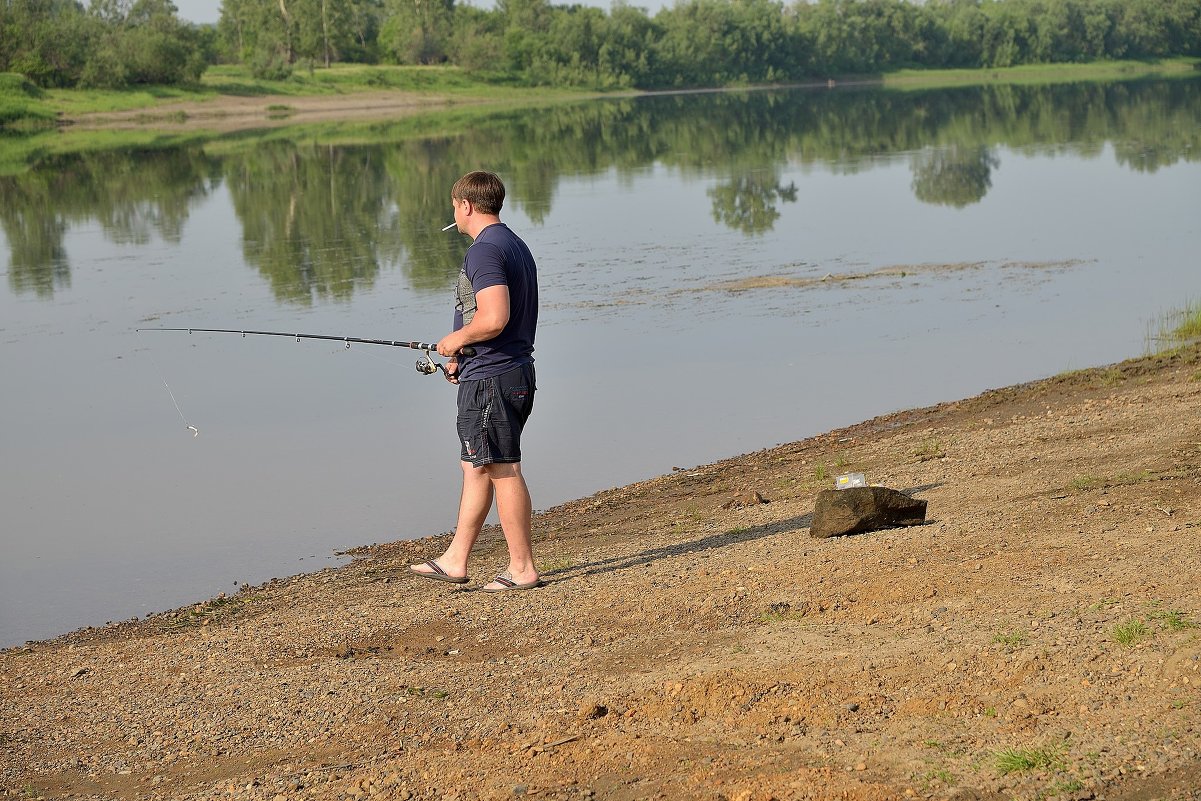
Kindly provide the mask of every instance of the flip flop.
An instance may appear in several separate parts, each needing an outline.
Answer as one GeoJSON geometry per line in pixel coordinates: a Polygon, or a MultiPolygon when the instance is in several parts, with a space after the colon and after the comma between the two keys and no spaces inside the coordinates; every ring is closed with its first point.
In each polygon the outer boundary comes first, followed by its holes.
{"type": "Polygon", "coordinates": [[[493,593],[506,592],[512,590],[520,590],[531,589],[543,586],[544,582],[540,577],[531,582],[525,583],[518,583],[514,581],[510,572],[506,571],[495,577],[494,581],[502,585],[498,588],[481,587],[481,591],[493,593]]]}
{"type": "Polygon", "coordinates": [[[446,573],[437,562],[433,560],[429,560],[423,564],[429,567],[432,572],[425,572],[416,570],[410,565],[409,571],[423,578],[455,584],[464,584],[469,582],[469,577],[453,577],[446,573]]]}

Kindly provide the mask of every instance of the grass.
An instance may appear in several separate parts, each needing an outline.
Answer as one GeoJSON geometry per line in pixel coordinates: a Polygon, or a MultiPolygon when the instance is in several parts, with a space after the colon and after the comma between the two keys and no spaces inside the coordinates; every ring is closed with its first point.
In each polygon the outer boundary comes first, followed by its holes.
{"type": "Polygon", "coordinates": [[[1075,477],[1069,484],[1069,488],[1077,492],[1085,492],[1096,488],[1103,485],[1103,480],[1098,476],[1089,474],[1075,477]]]}
{"type": "Polygon", "coordinates": [[[1186,345],[1201,341],[1201,301],[1188,300],[1182,308],[1163,314],[1153,322],[1147,335],[1149,353],[1161,353],[1176,350],[1186,345]]]}
{"type": "Polygon", "coordinates": [[[919,89],[953,85],[976,85],[994,83],[1021,84],[1041,84],[1086,81],[1113,81],[1148,76],[1192,76],[1199,60],[1191,58],[1148,60],[1101,61],[1084,64],[1035,64],[993,69],[900,70],[882,75],[884,86],[901,89],[919,89]]]}
{"type": "Polygon", "coordinates": [[[1063,767],[1062,759],[1063,744],[1040,749],[1022,749],[1008,748],[995,753],[995,767],[1001,775],[1024,772],[1037,769],[1050,769],[1063,767]]]}
{"type": "Polygon", "coordinates": [[[18,133],[31,131],[53,126],[56,118],[55,110],[44,100],[44,92],[31,83],[22,75],[14,73],[0,73],[0,130],[13,130],[18,133]]]}
{"type": "Polygon", "coordinates": [[[927,439],[920,444],[913,452],[914,456],[918,457],[919,461],[926,461],[939,458],[943,458],[946,454],[942,442],[937,439],[927,439]]]}
{"type": "Polygon", "coordinates": [[[1000,633],[994,636],[992,640],[993,644],[999,644],[1014,647],[1020,646],[1026,642],[1026,634],[1022,632],[1000,633]]]}
{"type": "MultiPolygon", "coordinates": [[[[543,101],[550,97],[581,97],[596,94],[575,89],[533,88],[489,81],[453,66],[335,64],[312,72],[299,70],[285,80],[267,80],[255,78],[247,67],[239,65],[217,65],[208,67],[198,84],[183,87],[159,86],[115,90],[97,89],[49,89],[40,91],[41,110],[49,114],[51,119],[59,113],[69,117],[85,114],[148,110],[170,103],[212,101],[223,96],[246,97],[286,97],[323,96],[385,91],[405,92],[441,99],[448,103],[471,101],[505,102],[522,100],[543,101]]],[[[0,82],[0,108],[12,92],[4,82],[0,82]]],[[[13,76],[8,82],[23,80],[23,76],[13,76]]]]}
{"type": "Polygon", "coordinates": [[[1057,782],[1045,791],[1039,794],[1042,798],[1049,798],[1058,796],[1067,793],[1075,792],[1083,789],[1084,785],[1079,779],[1071,779],[1057,782]]]}
{"type": "Polygon", "coordinates": [[[1070,490],[1081,493],[1097,489],[1105,489],[1113,487],[1132,485],[1155,480],[1154,474],[1147,470],[1129,471],[1109,477],[1104,477],[1093,474],[1086,474],[1075,477],[1067,484],[1070,490]]]}
{"type": "Polygon", "coordinates": [[[566,570],[577,565],[577,561],[569,556],[550,556],[539,560],[537,566],[540,573],[552,573],[566,570]]]}
{"type": "Polygon", "coordinates": [[[184,611],[173,613],[161,621],[160,626],[167,631],[179,631],[207,625],[230,617],[238,613],[249,603],[257,599],[258,595],[239,593],[232,596],[222,594],[212,599],[198,604],[184,611]]]}
{"type": "Polygon", "coordinates": [[[772,605],[759,614],[759,621],[763,623],[774,623],[802,619],[805,615],[807,607],[798,610],[794,610],[789,602],[779,602],[772,605]]]}
{"type": "Polygon", "coordinates": [[[1120,624],[1115,625],[1112,631],[1112,635],[1114,640],[1121,645],[1130,647],[1151,632],[1143,621],[1136,619],[1130,619],[1130,620],[1120,624]]]}
{"type": "Polygon", "coordinates": [[[1146,614],[1148,622],[1156,622],[1169,631],[1180,631],[1197,627],[1197,623],[1189,619],[1186,613],[1179,610],[1170,610],[1160,609],[1161,601],[1151,601],[1148,605],[1150,611],[1146,614]]]}

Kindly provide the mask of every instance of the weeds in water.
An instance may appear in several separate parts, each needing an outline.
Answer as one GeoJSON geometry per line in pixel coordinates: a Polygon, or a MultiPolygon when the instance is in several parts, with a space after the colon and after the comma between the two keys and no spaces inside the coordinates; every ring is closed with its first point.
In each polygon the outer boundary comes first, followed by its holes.
{"type": "Polygon", "coordinates": [[[1190,343],[1201,341],[1201,301],[1189,300],[1183,308],[1163,315],[1156,321],[1154,331],[1148,330],[1148,353],[1158,353],[1174,350],[1190,343]]]}
{"type": "Polygon", "coordinates": [[[1141,621],[1136,619],[1132,619],[1126,622],[1117,625],[1113,628],[1112,635],[1114,640],[1121,645],[1130,647],[1140,639],[1150,633],[1148,627],[1141,621]]]}
{"type": "Polygon", "coordinates": [[[1063,767],[1061,757],[1063,749],[1063,744],[1053,747],[1038,749],[1020,749],[1008,748],[996,753],[996,768],[1001,775],[1038,769],[1063,767]]]}

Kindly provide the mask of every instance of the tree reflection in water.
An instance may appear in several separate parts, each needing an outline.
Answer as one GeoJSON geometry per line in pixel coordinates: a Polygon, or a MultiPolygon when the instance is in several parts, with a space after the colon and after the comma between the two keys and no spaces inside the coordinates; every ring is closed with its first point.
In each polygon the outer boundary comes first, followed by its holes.
{"type": "Polygon", "coordinates": [[[355,144],[313,144],[302,127],[262,142],[241,134],[210,153],[206,146],[94,152],[46,158],[23,173],[0,178],[0,220],[9,248],[8,284],[13,292],[49,298],[72,282],[65,238],[73,226],[93,223],[114,243],[177,242],[191,211],[219,188],[228,188],[239,224],[245,261],[261,272],[280,302],[305,306],[319,299],[349,299],[357,289],[372,286],[382,270],[399,269],[414,289],[441,289],[452,279],[466,246],[465,238],[438,231],[449,218],[449,188],[459,175],[482,164],[503,174],[511,193],[505,208],[520,208],[536,225],[548,218],[561,179],[610,171],[634,178],[661,164],[689,180],[706,180],[714,221],[751,237],[772,231],[783,203],[796,202],[798,186],[779,177],[787,166],[820,164],[848,173],[872,169],[881,155],[910,154],[911,188],[919,201],[961,208],[980,201],[989,191],[1000,148],[1065,152],[1095,159],[1109,143],[1119,163],[1142,172],[1201,156],[1201,79],[1046,86],[997,86],[915,91],[872,89],[821,91],[803,89],[650,96],[455,117],[438,136],[414,136],[408,123],[380,124],[346,134],[355,144]]]}

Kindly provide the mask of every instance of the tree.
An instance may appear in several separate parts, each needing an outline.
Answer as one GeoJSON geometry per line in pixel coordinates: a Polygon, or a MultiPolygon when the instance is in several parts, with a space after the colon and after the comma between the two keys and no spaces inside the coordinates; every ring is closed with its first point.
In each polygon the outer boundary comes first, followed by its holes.
{"type": "Polygon", "coordinates": [[[384,51],[398,63],[407,64],[435,64],[447,61],[452,37],[455,11],[454,0],[385,0],[384,8],[386,19],[380,34],[384,51]]]}

